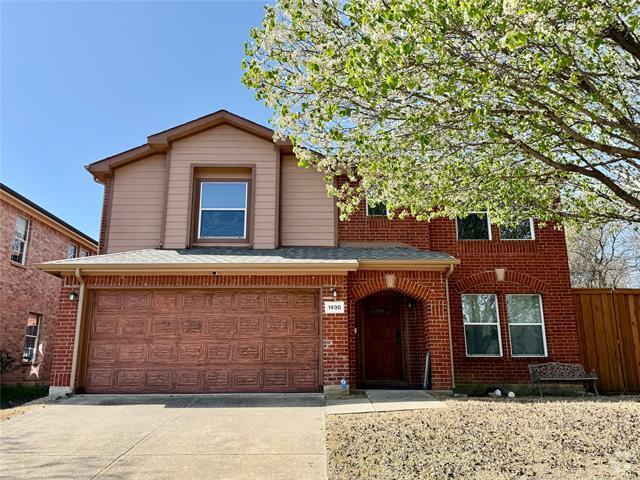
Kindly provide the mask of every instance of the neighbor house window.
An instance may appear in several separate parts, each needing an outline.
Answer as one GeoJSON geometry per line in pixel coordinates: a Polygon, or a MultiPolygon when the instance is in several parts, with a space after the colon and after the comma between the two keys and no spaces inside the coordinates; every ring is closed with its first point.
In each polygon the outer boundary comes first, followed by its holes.
{"type": "Polygon", "coordinates": [[[35,361],[37,353],[37,346],[41,319],[41,315],[30,313],[27,320],[24,348],[22,358],[23,362],[33,363],[35,361]]]}
{"type": "Polygon", "coordinates": [[[79,258],[86,257],[90,256],[90,252],[87,250],[81,247],[79,250],[79,255],[77,256],[81,257],[79,258]]]}
{"type": "Polygon", "coordinates": [[[457,236],[458,240],[491,240],[491,231],[489,218],[487,212],[476,212],[469,214],[466,218],[457,218],[457,236]]]}
{"type": "Polygon", "coordinates": [[[12,247],[11,260],[17,263],[24,264],[25,262],[27,241],[29,228],[29,220],[18,215],[16,218],[14,236],[12,247]]]}
{"type": "Polygon", "coordinates": [[[511,352],[513,356],[546,356],[547,352],[541,296],[537,294],[506,294],[507,310],[511,347],[511,352]]]}
{"type": "Polygon", "coordinates": [[[380,202],[378,203],[371,202],[367,199],[366,206],[366,216],[387,216],[387,209],[386,204],[380,202]]]}
{"type": "Polygon", "coordinates": [[[198,221],[198,239],[245,239],[247,235],[247,216],[248,182],[218,182],[202,181],[200,191],[198,221]]]}
{"type": "Polygon", "coordinates": [[[500,238],[503,240],[533,240],[535,237],[533,223],[533,219],[530,218],[525,220],[514,226],[500,226],[500,238]]]}
{"type": "Polygon", "coordinates": [[[77,246],[74,244],[68,244],[67,249],[67,258],[70,259],[76,258],[77,254],[77,246]]]}
{"type": "Polygon", "coordinates": [[[466,352],[468,356],[482,356],[497,357],[502,356],[502,347],[500,335],[499,319],[497,301],[497,296],[494,294],[462,294],[462,306],[466,346],[466,352]]]}

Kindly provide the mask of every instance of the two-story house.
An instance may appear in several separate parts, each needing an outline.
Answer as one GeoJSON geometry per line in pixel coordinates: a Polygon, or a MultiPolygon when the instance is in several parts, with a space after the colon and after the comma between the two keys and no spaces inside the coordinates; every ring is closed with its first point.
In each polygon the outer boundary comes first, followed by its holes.
{"type": "Polygon", "coordinates": [[[1,325],[0,353],[9,365],[0,377],[0,382],[4,384],[17,383],[30,383],[47,384],[49,380],[61,280],[36,269],[33,265],[47,261],[71,258],[83,258],[97,253],[97,242],[88,236],[22,195],[3,184],[0,184],[0,318],[1,325]]]}
{"type": "Polygon", "coordinates": [[[563,230],[527,219],[517,228],[499,229],[481,212],[459,220],[440,219],[429,222],[387,219],[384,205],[364,204],[349,221],[340,221],[334,201],[327,196],[322,173],[299,167],[288,142],[273,142],[271,130],[225,111],[220,111],[148,137],[145,144],[89,165],[87,170],[105,187],[99,256],[40,264],[41,269],[63,277],[52,384],[57,392],[273,392],[334,390],[344,377],[350,386],[423,387],[425,381],[432,390],[528,382],[527,365],[541,360],[579,361],[579,352],[563,230]]]}

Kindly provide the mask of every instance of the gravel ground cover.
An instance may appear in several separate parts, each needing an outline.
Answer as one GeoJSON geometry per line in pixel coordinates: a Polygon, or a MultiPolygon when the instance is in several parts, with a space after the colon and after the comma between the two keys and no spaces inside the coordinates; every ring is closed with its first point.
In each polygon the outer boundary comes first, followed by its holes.
{"type": "Polygon", "coordinates": [[[640,479],[640,402],[638,398],[602,398],[598,399],[496,400],[445,400],[448,408],[400,412],[328,416],[326,420],[327,428],[328,472],[330,479],[515,479],[535,478],[544,479],[640,479]]]}

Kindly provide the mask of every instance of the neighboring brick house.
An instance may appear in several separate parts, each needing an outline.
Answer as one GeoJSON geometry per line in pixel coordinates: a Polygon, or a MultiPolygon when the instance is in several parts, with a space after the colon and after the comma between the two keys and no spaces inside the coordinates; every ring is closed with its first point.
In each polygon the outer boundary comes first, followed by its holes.
{"type": "Polygon", "coordinates": [[[105,186],[99,256],[47,263],[38,267],[63,277],[52,380],[58,394],[72,390],[99,393],[151,392],[312,391],[338,389],[343,376],[352,387],[423,387],[427,352],[430,358],[429,389],[446,389],[528,382],[527,364],[542,361],[579,361],[579,352],[563,230],[527,219],[516,228],[499,230],[481,213],[456,221],[440,219],[430,223],[386,218],[384,205],[363,205],[348,222],[339,221],[334,201],[327,197],[322,174],[298,167],[290,143],[272,141],[273,131],[223,110],[148,137],[146,144],[89,165],[87,170],[105,186]]]}
{"type": "Polygon", "coordinates": [[[0,350],[9,354],[13,360],[8,369],[0,378],[1,383],[32,383],[47,384],[49,380],[56,318],[58,311],[61,280],[34,268],[34,264],[55,260],[80,256],[95,255],[97,251],[97,242],[36,204],[4,185],[0,184],[0,313],[1,323],[0,350]]]}

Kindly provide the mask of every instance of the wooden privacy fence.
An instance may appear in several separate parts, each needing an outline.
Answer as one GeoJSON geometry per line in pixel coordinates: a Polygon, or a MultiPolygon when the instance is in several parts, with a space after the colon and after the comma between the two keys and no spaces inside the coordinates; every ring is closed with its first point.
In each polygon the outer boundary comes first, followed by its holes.
{"type": "Polygon", "coordinates": [[[574,302],[581,345],[582,362],[588,370],[595,369],[599,378],[598,387],[602,392],[640,393],[640,289],[573,289],[574,302]]]}

